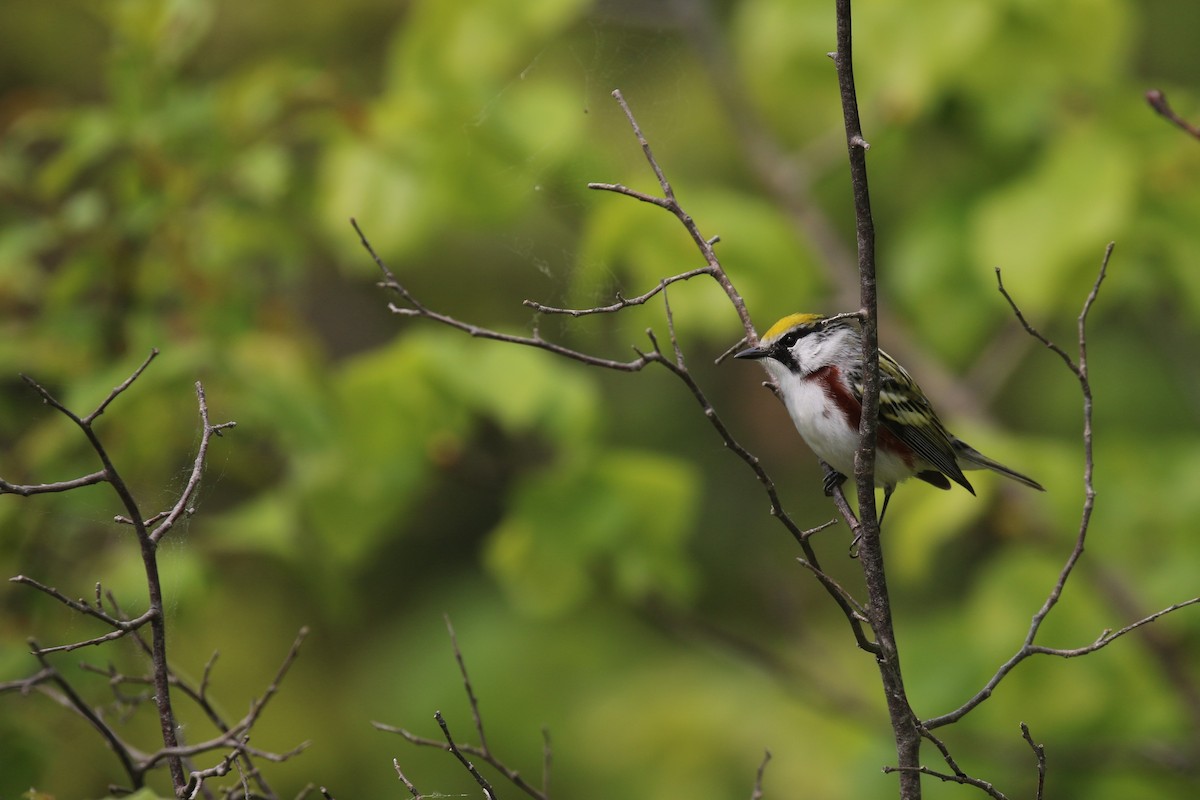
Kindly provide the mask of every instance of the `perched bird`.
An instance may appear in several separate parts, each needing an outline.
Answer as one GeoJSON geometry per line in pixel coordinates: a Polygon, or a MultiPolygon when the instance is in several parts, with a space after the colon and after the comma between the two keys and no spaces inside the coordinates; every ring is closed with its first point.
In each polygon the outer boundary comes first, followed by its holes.
{"type": "MultiPolygon", "coordinates": [[[[826,494],[853,473],[855,452],[858,446],[863,380],[861,333],[853,318],[830,319],[818,314],[792,314],[776,322],[761,338],[759,344],[736,353],[737,358],[760,360],[774,381],[798,431],[814,453],[836,471],[825,478],[826,494]]],[[[963,470],[989,469],[1042,492],[1045,488],[1032,479],[988,458],[947,431],[919,386],[893,358],[879,350],[880,389],[875,481],[885,492],[881,519],[896,485],[912,476],[948,491],[952,481],[975,494],[963,470]]]]}

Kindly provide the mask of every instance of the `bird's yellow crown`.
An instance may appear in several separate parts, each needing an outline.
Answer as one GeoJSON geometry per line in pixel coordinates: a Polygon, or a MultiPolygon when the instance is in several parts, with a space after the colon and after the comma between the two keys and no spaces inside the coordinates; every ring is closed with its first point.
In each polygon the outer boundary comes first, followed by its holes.
{"type": "Polygon", "coordinates": [[[783,317],[770,327],[761,337],[760,341],[773,341],[786,332],[799,325],[811,324],[823,319],[824,315],[809,313],[795,313],[783,317]]]}

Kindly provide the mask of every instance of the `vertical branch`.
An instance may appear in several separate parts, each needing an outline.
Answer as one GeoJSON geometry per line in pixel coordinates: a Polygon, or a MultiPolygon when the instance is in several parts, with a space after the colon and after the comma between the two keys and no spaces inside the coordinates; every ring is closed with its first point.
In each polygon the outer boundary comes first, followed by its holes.
{"type": "Polygon", "coordinates": [[[855,211],[860,285],[864,382],[859,446],[854,459],[862,538],[860,557],[869,599],[867,614],[878,645],[877,660],[897,748],[900,796],[906,800],[917,800],[921,795],[919,766],[920,736],[918,724],[906,697],[892,623],[875,502],[874,472],[879,401],[877,300],[875,268],[875,235],[870,203],[865,154],[869,146],[863,136],[859,117],[853,71],[852,50],[851,0],[837,0],[837,50],[834,55],[843,110],[855,211]]]}
{"type": "MultiPolygon", "coordinates": [[[[142,641],[137,629],[148,623],[151,632],[149,645],[143,644],[152,661],[151,682],[164,748],[129,772],[135,788],[143,787],[145,770],[159,760],[165,760],[177,796],[186,796],[190,779],[185,770],[171,695],[172,675],[168,660],[163,592],[157,557],[158,542],[183,515],[188,514],[201,477],[210,439],[237,424],[229,421],[215,426],[210,422],[203,387],[197,382],[196,389],[202,426],[201,444],[194,461],[190,480],[174,507],[150,520],[163,520],[153,533],[137,501],[95,430],[94,424],[112,402],[135,382],[158,354],[158,350],[153,351],[126,380],[112,390],[91,413],[81,417],[67,408],[44,387],[29,376],[21,377],[50,406],[71,420],[84,435],[103,466],[100,471],[74,480],[53,484],[17,486],[0,480],[0,493],[32,494],[67,490],[106,481],[118,496],[126,514],[116,519],[133,527],[138,542],[147,586],[148,608],[144,614],[132,620],[106,613],[101,605],[99,584],[94,608],[82,602],[71,601],[60,593],[19,575],[17,581],[33,585],[77,611],[101,619],[115,629],[111,633],[85,641],[53,648],[35,648],[35,654],[41,661],[46,653],[97,644],[132,634],[142,641]]],[[[230,759],[212,770],[196,773],[197,788],[204,778],[227,773],[232,763],[230,759]]],[[[72,698],[72,705],[86,715],[85,706],[72,698]]]]}

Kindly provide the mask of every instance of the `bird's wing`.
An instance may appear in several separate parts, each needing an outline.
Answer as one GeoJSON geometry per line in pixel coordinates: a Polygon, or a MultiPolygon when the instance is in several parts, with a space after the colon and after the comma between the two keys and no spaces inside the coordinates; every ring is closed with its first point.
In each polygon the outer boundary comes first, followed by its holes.
{"type": "MultiPolygon", "coordinates": [[[[932,467],[973,493],[973,489],[958,464],[951,438],[937,417],[928,400],[908,373],[893,359],[881,350],[879,359],[881,383],[879,423],[932,467]]],[[[863,386],[861,371],[857,371],[850,380],[855,397],[861,402],[863,386]]]]}

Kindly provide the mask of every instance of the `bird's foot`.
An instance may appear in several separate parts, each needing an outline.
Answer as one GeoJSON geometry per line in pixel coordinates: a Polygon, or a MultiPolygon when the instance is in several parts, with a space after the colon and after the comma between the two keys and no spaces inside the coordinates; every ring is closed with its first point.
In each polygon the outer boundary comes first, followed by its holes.
{"type": "Polygon", "coordinates": [[[835,490],[846,482],[846,476],[843,474],[826,465],[826,470],[823,482],[823,488],[825,496],[832,496],[835,490]]]}

